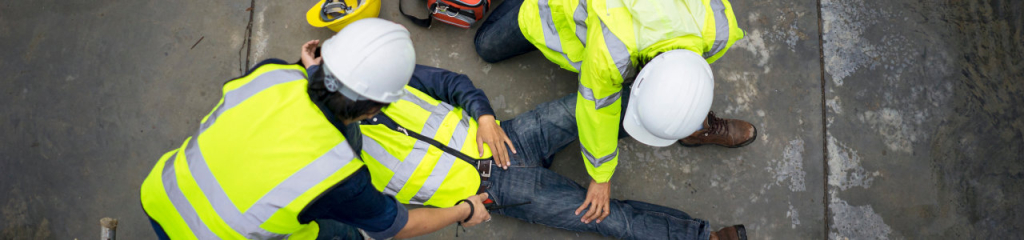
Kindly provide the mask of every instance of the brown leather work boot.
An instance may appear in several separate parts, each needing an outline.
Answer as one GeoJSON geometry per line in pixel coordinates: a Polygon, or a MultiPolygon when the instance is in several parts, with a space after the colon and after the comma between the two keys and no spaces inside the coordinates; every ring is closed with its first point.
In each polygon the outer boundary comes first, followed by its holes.
{"type": "Polygon", "coordinates": [[[693,147],[709,144],[713,144],[731,148],[736,148],[748,145],[756,139],[757,131],[753,125],[746,121],[734,119],[724,119],[716,117],[714,112],[709,112],[703,124],[703,129],[697,131],[687,137],[678,141],[682,146],[693,147]]]}
{"type": "Polygon", "coordinates": [[[748,240],[745,231],[745,227],[742,225],[735,225],[730,227],[726,227],[719,230],[711,233],[710,240],[748,240]]]}

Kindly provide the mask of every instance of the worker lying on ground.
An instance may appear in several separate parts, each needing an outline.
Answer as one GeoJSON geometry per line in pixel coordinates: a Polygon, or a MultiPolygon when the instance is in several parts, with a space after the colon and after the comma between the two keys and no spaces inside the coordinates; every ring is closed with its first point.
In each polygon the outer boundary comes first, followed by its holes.
{"type": "MultiPolygon", "coordinates": [[[[388,95],[398,100],[382,108],[380,113],[360,122],[358,126],[362,136],[348,135],[371,173],[372,182],[379,190],[403,203],[441,207],[453,206],[478,193],[486,193],[495,204],[509,206],[496,212],[527,221],[570,230],[594,232],[622,239],[741,239],[746,236],[744,228],[740,225],[712,232],[707,221],[692,218],[682,211],[643,202],[612,200],[603,213],[577,208],[586,196],[586,190],[575,182],[548,169],[556,152],[577,139],[577,130],[574,110],[577,99],[573,96],[542,104],[536,109],[499,124],[483,91],[475,87],[468,77],[442,69],[417,65],[407,86],[399,93],[388,95]],[[580,214],[602,216],[596,222],[580,221],[580,214]],[[507,170],[496,168],[494,162],[488,157],[509,166],[507,170]]],[[[340,35],[324,42],[324,65],[310,67],[312,84],[335,85],[337,90],[351,98],[369,98],[365,94],[377,92],[381,88],[392,89],[393,83],[381,83],[375,79],[337,73],[360,67],[384,69],[357,62],[335,60],[339,55],[327,51],[356,51],[360,48],[343,49],[337,46],[340,35]]],[[[470,200],[475,207],[480,203],[470,200]]]]}
{"type": "Polygon", "coordinates": [[[308,81],[305,67],[321,60],[312,54],[318,42],[313,40],[302,47],[302,65],[271,59],[258,64],[244,76],[224,83],[222,100],[203,120],[198,131],[179,148],[163,155],[142,185],[141,194],[142,205],[160,239],[362,239],[358,228],[371,238],[411,237],[432,232],[459,221],[467,227],[491,219],[481,202],[487,198],[487,194],[459,196],[468,200],[461,204],[449,203],[443,208],[423,208],[407,210],[391,196],[384,195],[372,187],[370,174],[350,144],[360,140],[358,128],[345,126],[376,114],[381,108],[398,100],[413,71],[415,60],[413,47],[407,30],[399,25],[379,19],[369,19],[353,23],[332,38],[336,48],[323,54],[327,62],[353,64],[353,68],[333,68],[329,78],[373,79],[374,85],[358,85],[359,97],[345,97],[351,92],[337,91],[339,85],[325,84],[323,67],[315,81],[308,81]]]}
{"type": "MultiPolygon", "coordinates": [[[[568,70],[579,73],[578,102],[574,109],[585,166],[591,178],[587,197],[580,208],[605,209],[610,195],[610,180],[618,163],[617,139],[620,122],[635,139],[648,145],[664,147],[676,142],[686,146],[712,144],[730,147],[741,147],[753,142],[757,135],[755,127],[746,121],[718,118],[710,109],[714,85],[709,64],[722,56],[744,33],[738,26],[729,0],[655,0],[651,1],[563,0],[506,0],[501,3],[480,27],[475,38],[476,52],[487,62],[497,62],[538,49],[551,61],[568,70]],[[671,88],[638,88],[629,109],[620,94],[624,85],[628,85],[636,78],[635,86],[642,81],[671,88]],[[621,122],[619,116],[624,108],[628,116],[621,122]],[[683,68],[679,75],[672,72],[683,68]]],[[[583,221],[591,221],[593,216],[585,216],[583,221]]]]}

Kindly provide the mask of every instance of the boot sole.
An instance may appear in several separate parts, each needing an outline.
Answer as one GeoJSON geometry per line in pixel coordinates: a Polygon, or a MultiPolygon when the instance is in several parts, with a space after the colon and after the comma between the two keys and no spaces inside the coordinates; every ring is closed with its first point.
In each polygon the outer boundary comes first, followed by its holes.
{"type": "Polygon", "coordinates": [[[740,224],[742,225],[735,225],[737,233],[739,240],[746,240],[748,239],[746,233],[744,225],[740,224]]]}
{"type": "MultiPolygon", "coordinates": [[[[746,146],[752,143],[757,139],[758,133],[756,126],[754,128],[754,133],[752,138],[742,143],[738,144],[734,146],[727,146],[716,144],[710,144],[712,145],[716,145],[729,148],[738,148],[746,146]]],[[[681,142],[683,141],[678,141],[679,144],[686,147],[697,147],[705,145],[709,145],[707,144],[688,144],[681,142]]]]}

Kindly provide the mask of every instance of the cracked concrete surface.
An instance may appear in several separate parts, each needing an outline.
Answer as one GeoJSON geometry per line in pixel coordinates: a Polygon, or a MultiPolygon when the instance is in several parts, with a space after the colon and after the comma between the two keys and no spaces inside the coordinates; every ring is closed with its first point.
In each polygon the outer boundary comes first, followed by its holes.
{"type": "MultiPolygon", "coordinates": [[[[737,150],[714,147],[649,147],[627,138],[621,141],[620,165],[612,186],[612,197],[646,201],[680,209],[717,227],[745,223],[752,239],[1021,239],[1024,217],[1017,207],[1024,196],[1024,122],[1020,105],[1024,103],[1024,22],[1019,1],[903,0],[888,3],[858,0],[782,1],[733,0],[736,16],[748,35],[712,66],[717,81],[712,109],[724,117],[746,119],[759,128],[758,142],[737,150]]],[[[0,239],[70,239],[95,237],[100,217],[120,218],[118,233],[122,239],[150,239],[154,235],[138,202],[138,186],[159,155],[179,145],[217,101],[220,84],[262,59],[273,57],[295,62],[302,42],[331,37],[332,31],[308,27],[303,14],[316,1],[284,2],[262,0],[218,2],[183,0],[143,2],[118,0],[71,2],[45,1],[0,3],[0,69],[5,72],[0,88],[0,204],[0,239]]],[[[467,75],[489,96],[500,119],[507,119],[576,90],[575,75],[559,68],[535,52],[494,64],[485,63],[476,55],[471,41],[476,28],[466,30],[437,23],[429,30],[415,26],[398,14],[398,1],[384,1],[381,17],[403,24],[412,32],[418,63],[450,69],[467,75]]],[[[571,232],[496,216],[494,221],[467,230],[466,239],[602,239],[596,234],[571,232]]],[[[575,145],[558,154],[553,169],[583,184],[589,180],[575,145]]],[[[420,239],[451,239],[456,229],[450,227],[420,239]]],[[[422,2],[407,1],[407,10],[423,9],[422,2]]]]}

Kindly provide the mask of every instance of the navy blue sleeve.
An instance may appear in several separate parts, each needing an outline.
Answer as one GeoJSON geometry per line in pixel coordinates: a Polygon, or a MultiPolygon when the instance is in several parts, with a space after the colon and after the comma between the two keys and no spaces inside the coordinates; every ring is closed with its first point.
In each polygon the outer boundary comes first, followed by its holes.
{"type": "Polygon", "coordinates": [[[319,70],[320,66],[319,64],[317,65],[307,66],[306,69],[307,75],[307,79],[311,78],[312,74],[319,70]]]}
{"type": "Polygon", "coordinates": [[[362,229],[371,237],[375,239],[385,239],[393,237],[404,227],[408,220],[408,211],[397,200],[378,191],[372,185],[369,172],[366,168],[362,168],[338,185],[321,196],[300,213],[299,220],[303,224],[318,219],[331,219],[347,225],[362,229]]]}
{"type": "Polygon", "coordinates": [[[266,64],[280,64],[284,65],[291,64],[283,60],[274,58],[270,58],[262,61],[256,64],[251,68],[250,68],[246,74],[247,75],[249,74],[256,69],[266,64]]]}
{"type": "Polygon", "coordinates": [[[467,110],[474,119],[479,119],[480,116],[489,114],[494,116],[494,112],[483,90],[476,88],[468,77],[465,75],[438,68],[431,67],[420,65],[416,65],[412,78],[409,83],[410,86],[427,94],[439,100],[447,103],[467,110]]]}

